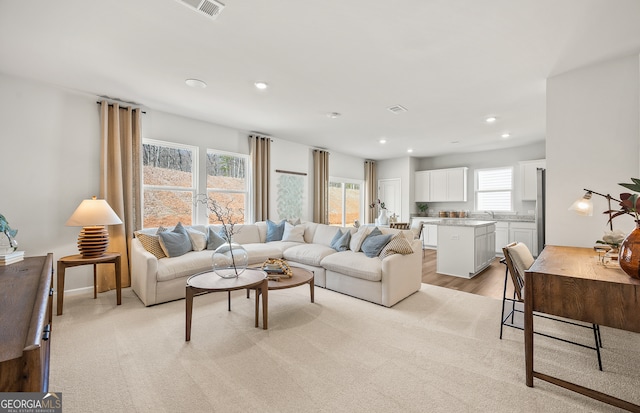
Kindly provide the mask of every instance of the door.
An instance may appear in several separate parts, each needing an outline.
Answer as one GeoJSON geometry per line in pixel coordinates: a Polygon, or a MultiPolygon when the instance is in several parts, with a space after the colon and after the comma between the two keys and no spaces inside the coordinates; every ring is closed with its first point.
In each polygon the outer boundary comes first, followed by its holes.
{"type": "Polygon", "coordinates": [[[395,213],[398,217],[399,222],[403,222],[401,215],[401,181],[398,177],[394,179],[384,179],[378,180],[378,196],[381,201],[384,202],[389,216],[395,213]]]}

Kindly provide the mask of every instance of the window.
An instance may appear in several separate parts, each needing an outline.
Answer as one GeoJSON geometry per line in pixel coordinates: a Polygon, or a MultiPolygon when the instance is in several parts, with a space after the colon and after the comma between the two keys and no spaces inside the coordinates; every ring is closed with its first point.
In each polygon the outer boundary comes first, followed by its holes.
{"type": "MultiPolygon", "coordinates": [[[[249,198],[249,182],[248,173],[249,157],[246,155],[224,152],[208,149],[206,162],[207,184],[207,195],[223,206],[229,208],[232,212],[231,219],[237,223],[242,223],[246,222],[249,198]]],[[[210,224],[218,223],[215,218],[210,216],[209,221],[210,224]]]]}
{"type": "Polygon", "coordinates": [[[143,217],[143,227],[174,226],[178,221],[186,225],[191,225],[194,219],[194,198],[196,194],[198,147],[167,142],[143,139],[143,201],[142,205],[143,217]]]}
{"type": "Polygon", "coordinates": [[[500,167],[502,168],[482,169],[476,170],[476,210],[481,211],[512,211],[512,183],[513,167],[500,167]]]}
{"type": "Polygon", "coordinates": [[[330,178],[329,187],[329,225],[344,226],[351,225],[356,219],[360,221],[363,207],[363,182],[341,178],[330,178]]]}

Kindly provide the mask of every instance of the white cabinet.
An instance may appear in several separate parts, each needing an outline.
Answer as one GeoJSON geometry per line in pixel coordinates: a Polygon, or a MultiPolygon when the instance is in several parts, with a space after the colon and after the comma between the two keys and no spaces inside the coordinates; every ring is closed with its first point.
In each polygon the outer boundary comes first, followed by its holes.
{"type": "Polygon", "coordinates": [[[529,249],[534,257],[538,255],[537,234],[536,224],[531,222],[509,222],[509,242],[523,242],[529,249]]]}
{"type": "Polygon", "coordinates": [[[414,188],[414,196],[415,202],[431,202],[430,191],[430,171],[418,171],[415,173],[414,188]]]}
{"type": "Polygon", "coordinates": [[[509,244],[509,222],[496,222],[495,239],[495,250],[496,254],[503,254],[502,248],[509,244]]]}
{"type": "Polygon", "coordinates": [[[537,196],[537,168],[546,168],[546,160],[542,159],[540,160],[524,161],[520,162],[520,182],[521,200],[536,200],[537,196]]]}
{"type": "Polygon", "coordinates": [[[467,174],[468,168],[464,167],[454,168],[423,171],[417,171],[415,174],[415,179],[414,198],[416,202],[466,202],[467,198],[467,174]]]}
{"type": "Polygon", "coordinates": [[[429,224],[425,223],[423,227],[424,244],[428,247],[437,247],[437,232],[438,226],[434,224],[429,224]]]}
{"type": "Polygon", "coordinates": [[[536,223],[532,222],[496,222],[495,253],[501,255],[503,254],[502,248],[512,242],[523,242],[529,249],[534,257],[538,255],[537,234],[537,228],[536,223]]]}
{"type": "Polygon", "coordinates": [[[485,268],[489,266],[495,257],[494,249],[495,243],[495,228],[494,224],[489,226],[476,228],[475,233],[475,273],[482,271],[485,268]]]}
{"type": "Polygon", "coordinates": [[[495,225],[476,226],[454,225],[440,225],[438,227],[438,250],[436,268],[437,273],[467,278],[471,278],[489,266],[495,257],[494,247],[495,243],[495,225]]]}

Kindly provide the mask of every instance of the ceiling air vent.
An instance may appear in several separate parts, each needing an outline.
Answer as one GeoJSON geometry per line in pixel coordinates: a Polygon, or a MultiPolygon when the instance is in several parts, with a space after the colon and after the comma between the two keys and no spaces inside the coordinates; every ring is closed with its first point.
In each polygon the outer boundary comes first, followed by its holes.
{"type": "Polygon", "coordinates": [[[387,108],[387,109],[393,113],[397,114],[403,112],[407,112],[407,109],[404,107],[400,105],[395,105],[387,108]]]}
{"type": "Polygon", "coordinates": [[[175,0],[180,3],[201,14],[212,19],[216,19],[223,9],[224,9],[225,5],[219,1],[213,0],[175,0]]]}

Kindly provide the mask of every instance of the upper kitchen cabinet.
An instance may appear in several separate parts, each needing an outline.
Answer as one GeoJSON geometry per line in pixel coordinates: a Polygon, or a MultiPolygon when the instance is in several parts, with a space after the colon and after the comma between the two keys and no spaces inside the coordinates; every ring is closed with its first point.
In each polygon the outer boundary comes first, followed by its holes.
{"type": "Polygon", "coordinates": [[[417,171],[415,174],[415,202],[466,202],[467,198],[467,174],[468,168],[464,167],[454,168],[423,171],[417,171]]]}
{"type": "Polygon", "coordinates": [[[526,201],[530,200],[534,201],[537,197],[537,168],[546,168],[546,160],[544,159],[538,160],[524,161],[520,162],[520,176],[521,196],[521,200],[526,201]]]}
{"type": "Polygon", "coordinates": [[[415,180],[414,197],[416,202],[431,202],[430,191],[430,171],[416,171],[415,174],[415,180]]]}

